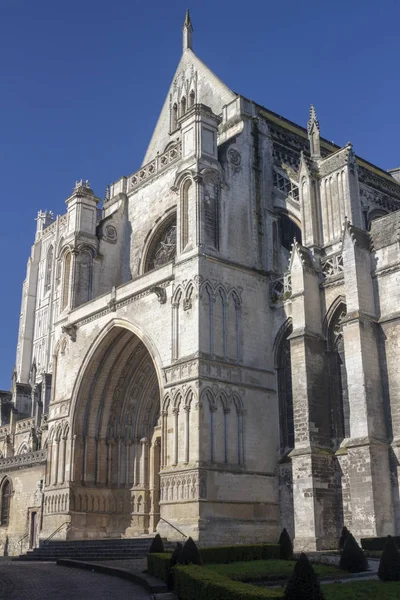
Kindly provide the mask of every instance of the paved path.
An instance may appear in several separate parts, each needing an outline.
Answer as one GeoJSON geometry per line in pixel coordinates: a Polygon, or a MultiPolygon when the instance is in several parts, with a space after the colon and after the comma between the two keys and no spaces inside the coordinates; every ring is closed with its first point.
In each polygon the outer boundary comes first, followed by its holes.
{"type": "Polygon", "coordinates": [[[0,561],[0,600],[42,600],[46,598],[54,600],[149,600],[150,596],[143,588],[130,582],[114,577],[97,573],[93,573],[83,570],[59,566],[54,563],[32,563],[0,561]]]}

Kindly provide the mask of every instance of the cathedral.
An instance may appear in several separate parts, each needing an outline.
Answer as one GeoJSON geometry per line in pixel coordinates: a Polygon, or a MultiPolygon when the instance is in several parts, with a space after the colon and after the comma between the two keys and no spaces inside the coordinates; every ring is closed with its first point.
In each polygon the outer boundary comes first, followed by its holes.
{"type": "Polygon", "coordinates": [[[334,549],[343,524],[358,537],[400,534],[400,168],[385,171],[356,155],[350,143],[341,148],[321,137],[316,111],[311,107],[307,129],[230,90],[193,52],[193,26],[188,12],[183,25],[183,52],[140,168],[108,186],[104,200],[96,196],[88,181],[77,181],[66,201],[65,215],[40,210],[23,288],[15,368],[10,391],[0,391],[0,553],[20,554],[48,537],[67,540],[132,537],[158,533],[171,540],[190,535],[202,545],[276,541],[283,526],[289,530],[297,550],[334,549]]]}

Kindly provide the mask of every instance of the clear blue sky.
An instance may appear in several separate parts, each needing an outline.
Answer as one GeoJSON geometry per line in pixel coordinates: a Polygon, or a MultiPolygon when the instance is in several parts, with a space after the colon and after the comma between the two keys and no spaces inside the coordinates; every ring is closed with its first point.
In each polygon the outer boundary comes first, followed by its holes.
{"type": "MultiPolygon", "coordinates": [[[[21,288],[35,228],[37,209],[48,209],[61,214],[76,179],[89,179],[95,192],[102,197],[106,184],[136,170],[140,164],[181,52],[181,31],[187,0],[141,2],[129,0],[0,0],[0,160],[2,233],[0,237],[0,266],[1,296],[0,389],[8,389],[15,356],[21,288]]],[[[310,103],[315,103],[323,135],[338,144],[353,142],[356,153],[386,169],[400,166],[399,71],[400,49],[400,4],[398,0],[338,0],[331,2],[312,0],[288,0],[281,2],[255,0],[251,2],[203,0],[189,5],[194,26],[194,50],[232,89],[302,125],[306,125],[310,103]]]]}

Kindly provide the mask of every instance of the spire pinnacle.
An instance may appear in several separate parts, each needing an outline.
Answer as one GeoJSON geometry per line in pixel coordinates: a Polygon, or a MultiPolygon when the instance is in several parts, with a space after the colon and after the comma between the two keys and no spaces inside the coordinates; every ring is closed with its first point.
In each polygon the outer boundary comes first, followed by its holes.
{"type": "Polygon", "coordinates": [[[310,153],[312,158],[320,158],[320,126],[317,117],[314,105],[311,103],[310,110],[310,115],[307,128],[310,145],[310,153]]]}
{"type": "Polygon", "coordinates": [[[183,50],[184,52],[187,48],[192,49],[192,38],[193,28],[189,10],[188,8],[186,11],[185,19],[183,27],[183,50]]]}
{"type": "Polygon", "coordinates": [[[313,104],[311,104],[310,109],[310,115],[308,123],[308,130],[309,134],[312,128],[314,124],[318,131],[320,130],[319,121],[318,121],[315,108],[313,104]]]}

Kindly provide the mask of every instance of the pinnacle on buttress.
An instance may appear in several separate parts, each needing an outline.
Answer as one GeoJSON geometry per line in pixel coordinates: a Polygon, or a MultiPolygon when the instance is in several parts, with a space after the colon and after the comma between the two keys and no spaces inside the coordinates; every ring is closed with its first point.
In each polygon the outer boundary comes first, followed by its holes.
{"type": "Polygon", "coordinates": [[[320,126],[317,117],[314,105],[310,105],[310,116],[307,127],[309,140],[310,144],[310,153],[312,158],[320,158],[320,126]]]}
{"type": "Polygon", "coordinates": [[[310,115],[308,123],[308,131],[310,134],[310,131],[314,125],[318,130],[319,131],[320,130],[319,121],[318,121],[315,108],[313,104],[311,104],[310,109],[310,115]]]}
{"type": "Polygon", "coordinates": [[[186,12],[185,19],[183,27],[183,50],[184,52],[187,48],[192,49],[192,40],[193,28],[190,15],[189,9],[187,9],[186,12]]]}

